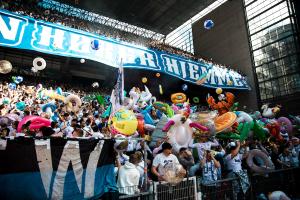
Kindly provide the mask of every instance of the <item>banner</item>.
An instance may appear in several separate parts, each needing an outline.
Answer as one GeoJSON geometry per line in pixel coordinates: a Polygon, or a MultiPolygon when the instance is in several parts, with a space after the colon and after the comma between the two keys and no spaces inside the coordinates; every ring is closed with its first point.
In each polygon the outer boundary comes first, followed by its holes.
{"type": "Polygon", "coordinates": [[[21,199],[98,199],[106,192],[117,191],[114,173],[114,165],[115,157],[113,151],[114,142],[111,140],[85,140],[73,141],[60,138],[53,138],[46,140],[40,140],[29,138],[17,138],[13,140],[4,140],[0,139],[0,171],[1,199],[10,199],[14,200],[21,199]]]}
{"type": "Polygon", "coordinates": [[[225,69],[202,62],[196,62],[177,55],[155,50],[114,39],[70,28],[60,25],[37,20],[27,17],[19,15],[0,9],[0,45],[8,47],[32,50],[57,55],[88,59],[103,63],[113,67],[118,67],[122,59],[124,68],[132,68],[150,70],[168,74],[192,83],[196,83],[200,81],[203,86],[216,88],[217,87],[237,89],[249,89],[245,78],[235,71],[225,69]],[[99,40],[99,50],[93,50],[90,43],[94,40],[99,40]]]}

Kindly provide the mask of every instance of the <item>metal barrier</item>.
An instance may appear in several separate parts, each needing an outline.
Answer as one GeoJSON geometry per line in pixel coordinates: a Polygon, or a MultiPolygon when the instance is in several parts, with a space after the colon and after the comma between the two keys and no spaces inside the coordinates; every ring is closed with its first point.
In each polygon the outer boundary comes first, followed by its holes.
{"type": "Polygon", "coordinates": [[[202,183],[201,178],[197,177],[186,178],[180,183],[176,185],[171,185],[165,182],[153,182],[148,192],[144,192],[132,195],[128,195],[120,196],[120,199],[137,200],[220,200],[218,199],[227,200],[237,199],[239,200],[248,199],[255,200],[262,192],[266,195],[270,192],[278,190],[285,192],[290,198],[300,198],[300,191],[298,188],[300,184],[300,168],[290,168],[292,169],[277,170],[263,175],[255,174],[248,177],[251,184],[247,193],[245,194],[241,191],[237,192],[234,186],[234,182],[238,181],[238,178],[234,178],[224,179],[212,182],[208,185],[202,183]]]}
{"type": "Polygon", "coordinates": [[[189,178],[185,178],[183,181],[176,185],[172,185],[168,183],[164,182],[154,182],[154,194],[155,200],[197,200],[197,196],[196,177],[193,177],[189,178]]]}

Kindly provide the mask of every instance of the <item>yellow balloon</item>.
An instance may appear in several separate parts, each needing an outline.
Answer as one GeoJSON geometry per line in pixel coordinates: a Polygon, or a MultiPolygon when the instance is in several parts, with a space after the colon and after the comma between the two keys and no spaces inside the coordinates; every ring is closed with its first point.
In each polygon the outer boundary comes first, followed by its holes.
{"type": "Polygon", "coordinates": [[[228,82],[228,85],[233,85],[233,83],[230,79],[228,82]]]}
{"type": "Polygon", "coordinates": [[[223,92],[222,89],[223,88],[217,88],[216,91],[217,94],[221,94],[223,92]]]}
{"type": "Polygon", "coordinates": [[[160,73],[156,73],[156,77],[160,77],[160,73]]]}
{"type": "Polygon", "coordinates": [[[147,78],[145,77],[143,77],[142,80],[143,83],[147,83],[147,78]]]}

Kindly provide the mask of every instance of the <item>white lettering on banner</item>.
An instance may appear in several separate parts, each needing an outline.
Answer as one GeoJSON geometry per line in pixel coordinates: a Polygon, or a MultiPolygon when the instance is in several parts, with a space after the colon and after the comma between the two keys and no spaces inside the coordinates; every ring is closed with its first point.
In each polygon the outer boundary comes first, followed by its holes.
{"type": "Polygon", "coordinates": [[[71,33],[70,34],[70,46],[69,50],[71,50],[82,53],[89,53],[90,49],[90,47],[91,39],[89,37],[82,35],[71,33]]]}
{"type": "MultiPolygon", "coordinates": [[[[9,46],[14,46],[20,44],[23,38],[23,34],[27,23],[27,19],[20,19],[3,15],[1,13],[0,18],[0,37],[2,34],[3,39],[6,40],[11,40],[8,42],[3,43],[6,44],[9,46]],[[23,23],[23,24],[21,23],[22,21],[23,23]]],[[[0,44],[3,44],[2,43],[1,41],[0,44]]],[[[1,36],[0,38],[1,40],[1,36]]]]}
{"type": "Polygon", "coordinates": [[[207,75],[206,78],[207,83],[212,85],[216,85],[214,74],[214,71],[212,70],[210,70],[207,75]]]}
{"type": "Polygon", "coordinates": [[[51,151],[50,146],[50,140],[45,141],[35,140],[35,148],[41,177],[45,191],[47,195],[48,199],[63,199],[64,193],[64,189],[65,179],[69,164],[71,162],[74,173],[79,191],[82,192],[82,185],[84,181],[85,185],[83,192],[85,198],[90,198],[94,196],[95,178],[98,163],[104,142],[104,140],[100,140],[91,153],[90,153],[86,169],[86,174],[84,180],[82,176],[83,174],[83,167],[81,163],[79,144],[79,141],[68,141],[65,145],[60,159],[58,168],[53,181],[52,191],[52,195],[50,194],[51,188],[51,181],[53,172],[51,151]]]}
{"type": "Polygon", "coordinates": [[[218,78],[217,83],[217,84],[222,85],[227,85],[227,84],[230,79],[228,73],[227,74],[226,70],[221,69],[217,69],[216,71],[215,69],[215,76],[218,78]]]}
{"type": "Polygon", "coordinates": [[[177,61],[176,59],[172,59],[168,57],[166,57],[164,56],[165,63],[164,63],[166,67],[166,71],[171,73],[175,73],[176,75],[180,75],[180,73],[178,67],[177,61]]]}
{"type": "Polygon", "coordinates": [[[180,59],[179,63],[181,67],[182,74],[182,78],[186,79],[185,78],[187,77],[186,68],[186,62],[185,61],[181,61],[180,59]]]}
{"type": "Polygon", "coordinates": [[[140,57],[141,63],[143,65],[153,68],[157,68],[155,62],[153,54],[146,52],[143,54],[144,55],[140,57]]]}
{"type": "Polygon", "coordinates": [[[192,63],[188,63],[189,67],[190,77],[190,79],[197,80],[199,79],[199,74],[198,69],[199,71],[199,66],[192,63]]]}
{"type": "Polygon", "coordinates": [[[44,46],[49,47],[51,42],[51,39],[53,39],[53,45],[55,45],[55,47],[60,49],[64,49],[63,45],[64,41],[64,37],[65,31],[58,29],[53,29],[53,28],[48,26],[40,25],[41,31],[39,37],[34,36],[36,37],[34,38],[40,38],[37,44],[40,45],[44,46]],[[54,33],[54,34],[51,33],[55,32],[54,33]]]}
{"type": "Polygon", "coordinates": [[[97,166],[98,161],[100,157],[101,151],[102,153],[102,149],[104,142],[104,140],[100,140],[98,144],[96,145],[94,150],[91,153],[89,157],[88,163],[86,168],[85,185],[84,198],[90,198],[94,196],[95,177],[97,166]]]}

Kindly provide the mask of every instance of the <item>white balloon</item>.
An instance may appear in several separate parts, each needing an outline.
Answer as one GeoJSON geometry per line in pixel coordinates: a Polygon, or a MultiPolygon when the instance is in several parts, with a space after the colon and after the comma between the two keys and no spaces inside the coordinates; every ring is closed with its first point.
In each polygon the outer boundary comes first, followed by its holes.
{"type": "Polygon", "coordinates": [[[80,63],[85,63],[85,59],[81,58],[83,59],[80,59],[80,63]]]}

